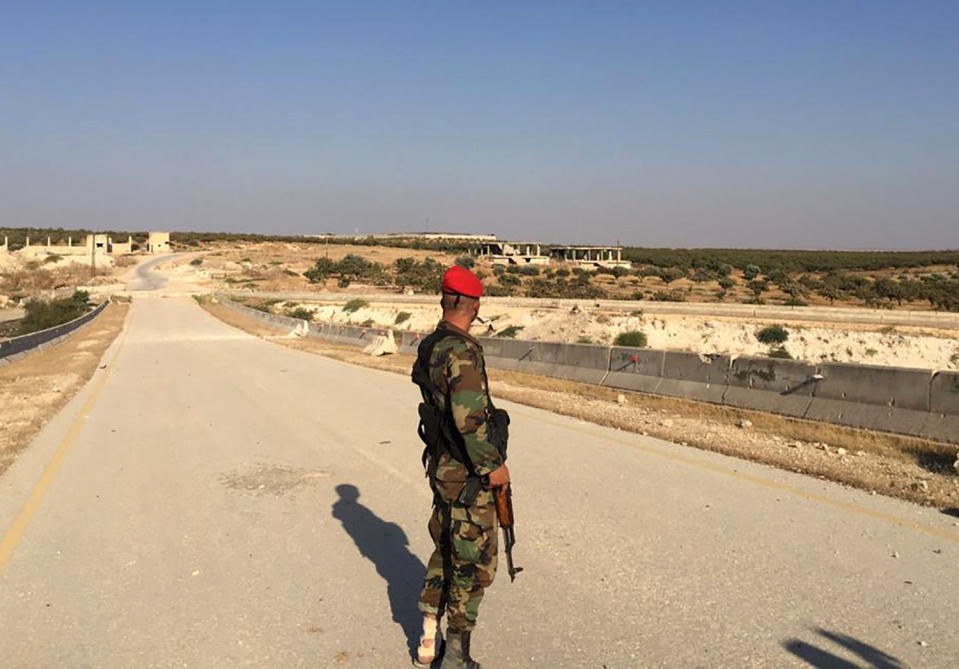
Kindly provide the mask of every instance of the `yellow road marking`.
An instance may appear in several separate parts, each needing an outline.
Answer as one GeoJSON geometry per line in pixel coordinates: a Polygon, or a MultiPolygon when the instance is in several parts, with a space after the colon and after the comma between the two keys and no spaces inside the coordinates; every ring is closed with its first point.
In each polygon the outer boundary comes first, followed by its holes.
{"type": "Polygon", "coordinates": [[[573,430],[600,439],[637,449],[653,455],[731,477],[838,509],[844,510],[906,528],[915,530],[959,544],[959,534],[954,533],[934,527],[924,525],[880,511],[876,511],[850,502],[845,502],[756,476],[735,471],[721,465],[706,462],[676,453],[671,453],[639,443],[640,435],[636,435],[637,441],[622,439],[580,426],[561,421],[535,416],[530,412],[523,410],[518,413],[524,413],[535,419],[551,425],[573,430]]]}
{"type": "Polygon", "coordinates": [[[126,328],[124,322],[124,336],[118,344],[118,349],[110,361],[104,374],[98,379],[89,396],[80,410],[79,415],[72,425],[32,490],[28,499],[0,541],[0,575],[20,541],[33,515],[41,503],[50,485],[85,423],[103,388],[121,351],[125,337],[126,328]]]}

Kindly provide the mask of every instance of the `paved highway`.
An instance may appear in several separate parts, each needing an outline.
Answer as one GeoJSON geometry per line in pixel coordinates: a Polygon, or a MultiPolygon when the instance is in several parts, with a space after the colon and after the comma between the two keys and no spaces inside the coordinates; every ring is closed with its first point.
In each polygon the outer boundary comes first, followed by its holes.
{"type": "MultiPolygon", "coordinates": [[[[417,620],[415,599],[429,545],[426,527],[430,499],[419,463],[420,448],[413,430],[418,394],[405,377],[348,365],[253,338],[216,320],[188,298],[135,297],[126,329],[106,355],[105,365],[0,480],[0,655],[4,667],[285,667],[298,666],[405,667],[417,620]]],[[[503,402],[514,415],[511,467],[516,481],[517,563],[526,569],[512,585],[500,575],[483,605],[474,653],[490,667],[797,666],[959,666],[959,527],[945,514],[840,486],[503,402]]]]}

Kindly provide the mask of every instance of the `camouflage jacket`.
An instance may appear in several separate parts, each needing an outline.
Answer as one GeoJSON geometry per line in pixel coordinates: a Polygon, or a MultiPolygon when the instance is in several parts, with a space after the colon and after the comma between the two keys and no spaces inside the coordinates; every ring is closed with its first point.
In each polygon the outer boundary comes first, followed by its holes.
{"type": "MultiPolygon", "coordinates": [[[[443,395],[437,398],[444,410],[449,403],[454,424],[462,436],[467,455],[472,463],[477,474],[481,476],[492,472],[503,464],[498,449],[488,440],[488,392],[482,346],[466,332],[442,320],[436,330],[448,330],[457,334],[440,340],[433,348],[429,365],[431,381],[443,395]]],[[[444,453],[436,464],[436,483],[455,484],[465,482],[469,473],[466,466],[444,453]]],[[[449,489],[449,496],[455,495],[455,490],[449,489]]]]}

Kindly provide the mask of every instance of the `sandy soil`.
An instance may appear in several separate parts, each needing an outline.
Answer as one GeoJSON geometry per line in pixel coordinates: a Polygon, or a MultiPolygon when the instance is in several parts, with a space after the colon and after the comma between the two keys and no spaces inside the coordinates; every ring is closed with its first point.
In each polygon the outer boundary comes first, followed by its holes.
{"type": "MultiPolygon", "coordinates": [[[[959,506],[959,476],[952,465],[957,455],[955,446],[736,409],[687,400],[621,392],[595,386],[493,369],[490,374],[492,391],[498,397],[636,433],[658,437],[687,446],[716,451],[923,504],[952,508],[959,506]]],[[[407,375],[412,362],[411,355],[371,357],[352,347],[292,336],[217,304],[204,300],[203,307],[229,324],[277,343],[345,361],[407,375]]]]}
{"type": "Polygon", "coordinates": [[[11,364],[0,366],[0,443],[0,475],[7,469],[22,449],[26,447],[43,426],[68,402],[93,374],[103,354],[121,330],[129,305],[114,302],[99,316],[68,339],[56,346],[33,353],[11,364]]]}
{"type": "MultiPolygon", "coordinates": [[[[400,258],[408,257],[422,260],[428,257],[447,265],[455,261],[455,256],[439,252],[379,246],[360,246],[335,244],[266,242],[253,244],[233,243],[205,244],[201,263],[184,268],[184,273],[191,271],[196,275],[194,280],[211,290],[235,288],[250,288],[267,291],[322,291],[336,287],[336,280],[330,280],[325,283],[312,284],[301,274],[314,266],[317,258],[326,257],[336,261],[350,254],[355,254],[377,263],[390,265],[400,258]]],[[[350,289],[361,292],[370,288],[358,284],[350,289]]]]}
{"type": "MultiPolygon", "coordinates": [[[[678,315],[627,315],[594,309],[585,303],[572,309],[529,309],[494,306],[486,306],[480,314],[489,320],[484,334],[494,335],[514,326],[519,328],[516,338],[538,341],[585,342],[609,345],[620,332],[638,330],[646,333],[650,349],[689,350],[704,354],[767,355],[771,346],[759,342],[755,333],[769,323],[764,321],[678,315]]],[[[879,329],[866,326],[817,324],[788,325],[789,337],[784,347],[793,358],[815,362],[830,361],[936,369],[959,369],[959,338],[955,332],[912,328],[879,329]]],[[[298,306],[314,312],[314,321],[360,324],[371,322],[377,326],[419,331],[430,331],[437,320],[437,309],[432,306],[401,304],[373,304],[347,314],[341,304],[280,303],[270,306],[276,313],[287,313],[298,306]],[[404,312],[410,314],[409,318],[395,326],[398,315],[404,312]]]]}
{"type": "Polygon", "coordinates": [[[11,295],[18,298],[38,296],[47,299],[54,297],[54,292],[58,293],[80,287],[84,288],[109,286],[129,266],[136,263],[137,256],[98,256],[96,260],[96,276],[91,276],[88,256],[49,256],[45,258],[25,258],[18,254],[0,252],[0,308],[6,307],[11,295]]]}

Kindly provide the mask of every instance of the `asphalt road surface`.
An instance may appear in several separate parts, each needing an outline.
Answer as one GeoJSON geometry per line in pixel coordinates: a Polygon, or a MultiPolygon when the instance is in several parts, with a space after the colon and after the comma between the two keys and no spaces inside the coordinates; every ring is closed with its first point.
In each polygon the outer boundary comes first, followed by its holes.
{"type": "MultiPolygon", "coordinates": [[[[0,662],[5,667],[291,667],[405,667],[418,620],[415,601],[430,543],[425,529],[431,501],[421,471],[414,419],[418,393],[405,377],[351,366],[258,340],[219,322],[187,298],[136,297],[126,327],[89,385],[52,421],[0,481],[0,662]]],[[[513,584],[501,573],[482,606],[473,649],[489,667],[790,666],[959,667],[959,529],[950,515],[836,485],[503,402],[513,414],[511,469],[516,483],[517,563],[526,568],[513,584]]]]}
{"type": "Polygon", "coordinates": [[[134,292],[144,292],[161,290],[167,285],[167,278],[156,270],[157,265],[169,262],[185,254],[165,254],[145,261],[136,266],[133,274],[132,281],[128,283],[127,290],[134,292]]]}

